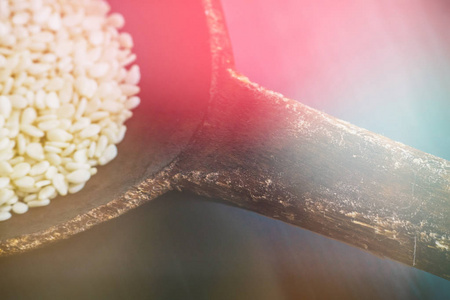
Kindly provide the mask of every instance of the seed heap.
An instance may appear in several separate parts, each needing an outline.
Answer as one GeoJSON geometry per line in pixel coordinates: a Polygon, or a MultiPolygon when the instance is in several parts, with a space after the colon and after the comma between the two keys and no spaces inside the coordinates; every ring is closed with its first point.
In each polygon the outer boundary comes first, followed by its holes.
{"type": "Polygon", "coordinates": [[[123,140],[126,130],[125,121],[132,116],[131,110],[140,104],[140,100],[136,95],[139,91],[140,71],[138,65],[131,65],[137,57],[131,51],[133,41],[130,35],[118,31],[124,24],[124,18],[118,13],[109,14],[110,7],[104,0],[0,0],[0,221],[9,219],[12,212],[19,214],[27,212],[29,207],[46,206],[55,196],[79,192],[97,171],[96,166],[106,164],[117,156],[117,144],[123,140]]]}

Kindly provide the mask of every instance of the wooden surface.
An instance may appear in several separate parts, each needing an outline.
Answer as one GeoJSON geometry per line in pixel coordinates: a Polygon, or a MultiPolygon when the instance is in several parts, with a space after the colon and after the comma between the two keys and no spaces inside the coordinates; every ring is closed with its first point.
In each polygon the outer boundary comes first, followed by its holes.
{"type": "Polygon", "coordinates": [[[205,196],[222,198],[236,205],[285,222],[296,225],[366,250],[382,257],[387,257],[446,278],[450,279],[450,200],[450,162],[422,152],[331,117],[257,86],[231,70],[221,81],[215,95],[215,100],[202,129],[194,141],[176,162],[171,174],[173,185],[205,196]]]}
{"type": "MultiPolygon", "coordinates": [[[[197,197],[184,193],[171,193],[154,200],[116,219],[103,223],[73,237],[26,253],[0,258],[1,279],[2,299],[155,299],[329,299],[447,299],[450,294],[450,282],[419,270],[368,254],[360,250],[290,225],[243,210],[215,203],[218,199],[197,197]]],[[[125,151],[133,157],[138,154],[137,142],[125,151]]],[[[110,176],[99,173],[98,179],[110,176]]],[[[135,5],[135,1],[120,2],[135,5]]],[[[116,166],[106,173],[114,173],[116,166]]],[[[113,184],[106,189],[116,189],[113,184]]],[[[142,28],[142,24],[136,24],[136,28],[142,28]]],[[[121,176],[127,171],[122,168],[121,176]]],[[[158,20],[157,15],[150,20],[158,20]]]]}
{"type": "MultiPolygon", "coordinates": [[[[147,66],[160,68],[161,72],[148,79],[153,94],[144,94],[144,99],[156,99],[143,105],[142,113],[132,126],[133,136],[124,142],[122,157],[108,167],[125,170],[129,173],[105,171],[83,192],[72,197],[83,200],[71,202],[72,207],[61,201],[49,211],[39,210],[11,224],[13,229],[4,228],[0,246],[4,255],[19,252],[83,231],[99,223],[115,217],[173,188],[193,191],[202,195],[221,198],[236,205],[313,231],[441,276],[449,278],[449,188],[448,162],[392,141],[321,113],[255,85],[234,71],[231,50],[219,2],[204,0],[204,4],[209,32],[196,30],[204,25],[201,20],[188,36],[181,35],[191,14],[180,6],[175,9],[169,4],[159,10],[171,13],[157,18],[173,25],[168,36],[155,29],[156,40],[167,44],[159,50],[159,60],[144,62],[147,66]],[[210,55],[203,56],[196,50],[199,45],[207,46],[204,39],[209,33],[213,64],[208,64],[210,55]],[[203,58],[203,63],[199,65],[193,58],[203,58]],[[168,168],[158,171],[177,157],[168,168]],[[187,46],[194,39],[198,39],[199,43],[187,46]],[[182,74],[172,77],[179,70],[183,70],[182,74]],[[194,137],[186,147],[194,132],[194,137]]],[[[148,37],[148,32],[141,31],[140,41],[148,37]]],[[[139,51],[152,51],[143,46],[139,51]]],[[[141,11],[135,7],[134,15],[141,11]]]]}
{"type": "Polygon", "coordinates": [[[100,168],[99,174],[93,177],[82,191],[76,194],[56,198],[48,207],[32,209],[24,215],[16,215],[11,219],[0,224],[0,256],[26,251],[57,240],[67,238],[117,216],[158,196],[170,189],[166,180],[161,181],[155,175],[175,158],[185,146],[202,120],[209,100],[209,89],[211,77],[210,51],[202,6],[198,1],[194,4],[181,1],[150,1],[143,3],[139,1],[109,1],[114,11],[119,11],[125,16],[127,23],[124,30],[132,33],[135,43],[135,49],[142,72],[141,93],[142,103],[132,119],[127,123],[128,129],[126,138],[119,146],[119,155],[112,163],[100,168]],[[146,20],[146,26],[144,31],[142,20],[146,20]]]}
{"type": "Polygon", "coordinates": [[[194,137],[193,141],[172,166],[169,174],[173,185],[181,190],[189,190],[204,196],[219,197],[236,205],[285,222],[296,225],[366,250],[374,254],[407,264],[450,280],[450,162],[422,152],[327,115],[251,83],[247,78],[233,71],[229,57],[231,52],[224,28],[214,28],[222,17],[216,1],[207,1],[217,13],[208,16],[212,34],[213,65],[218,66],[211,89],[212,100],[202,128],[194,137]]]}
{"type": "Polygon", "coordinates": [[[36,250],[8,257],[0,257],[2,299],[7,300],[25,299],[66,300],[79,299],[105,300],[128,299],[188,300],[239,300],[258,299],[262,300],[333,299],[370,299],[377,300],[394,299],[398,300],[447,299],[450,294],[450,282],[422,271],[380,258],[355,248],[290,225],[248,211],[217,203],[205,198],[182,193],[169,193],[145,204],[113,220],[103,223],[73,237],[36,250]]]}

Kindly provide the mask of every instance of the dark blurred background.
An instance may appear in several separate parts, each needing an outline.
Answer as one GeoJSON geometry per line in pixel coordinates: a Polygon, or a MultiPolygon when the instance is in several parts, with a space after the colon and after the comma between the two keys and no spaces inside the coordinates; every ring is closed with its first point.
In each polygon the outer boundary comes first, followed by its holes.
{"type": "Polygon", "coordinates": [[[354,248],[295,227],[235,208],[207,201],[199,197],[175,193],[171,193],[125,215],[72,238],[32,252],[0,260],[1,280],[1,299],[224,299],[259,299],[263,300],[280,299],[447,299],[450,294],[450,282],[421,271],[388,260],[384,260],[354,248]]]}
{"type": "MultiPolygon", "coordinates": [[[[0,299],[294,299],[450,299],[450,282],[422,271],[374,256],[357,249],[292,226],[245,211],[188,194],[170,193],[118,218],[72,238],[25,254],[0,259],[0,299]]],[[[449,6],[446,1],[333,0],[222,0],[238,68],[252,80],[320,110],[430,153],[450,159],[450,37],[449,6]]]]}

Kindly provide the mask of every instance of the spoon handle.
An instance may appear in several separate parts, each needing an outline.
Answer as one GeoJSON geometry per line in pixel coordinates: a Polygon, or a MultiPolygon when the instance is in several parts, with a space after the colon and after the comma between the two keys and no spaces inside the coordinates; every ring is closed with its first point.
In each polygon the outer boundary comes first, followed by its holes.
{"type": "Polygon", "coordinates": [[[370,252],[376,255],[389,258],[450,280],[450,162],[412,148],[345,122],[260,87],[231,69],[224,69],[211,92],[212,99],[209,110],[202,126],[188,147],[169,168],[172,187],[223,200],[239,207],[304,228],[370,252]]]}

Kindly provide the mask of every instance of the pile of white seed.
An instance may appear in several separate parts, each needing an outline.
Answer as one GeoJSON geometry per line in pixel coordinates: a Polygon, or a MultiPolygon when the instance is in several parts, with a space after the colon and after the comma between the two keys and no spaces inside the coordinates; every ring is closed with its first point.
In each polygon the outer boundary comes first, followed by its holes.
{"type": "Polygon", "coordinates": [[[117,156],[116,144],[123,140],[126,130],[125,121],[133,115],[130,110],[139,105],[140,100],[136,95],[139,91],[140,71],[138,65],[132,65],[137,57],[131,51],[133,41],[130,34],[117,31],[124,25],[124,18],[118,13],[109,14],[110,6],[104,0],[0,0],[0,221],[9,219],[13,213],[23,214],[31,207],[47,206],[55,196],[79,192],[97,171],[96,166],[106,164],[117,156]]]}

